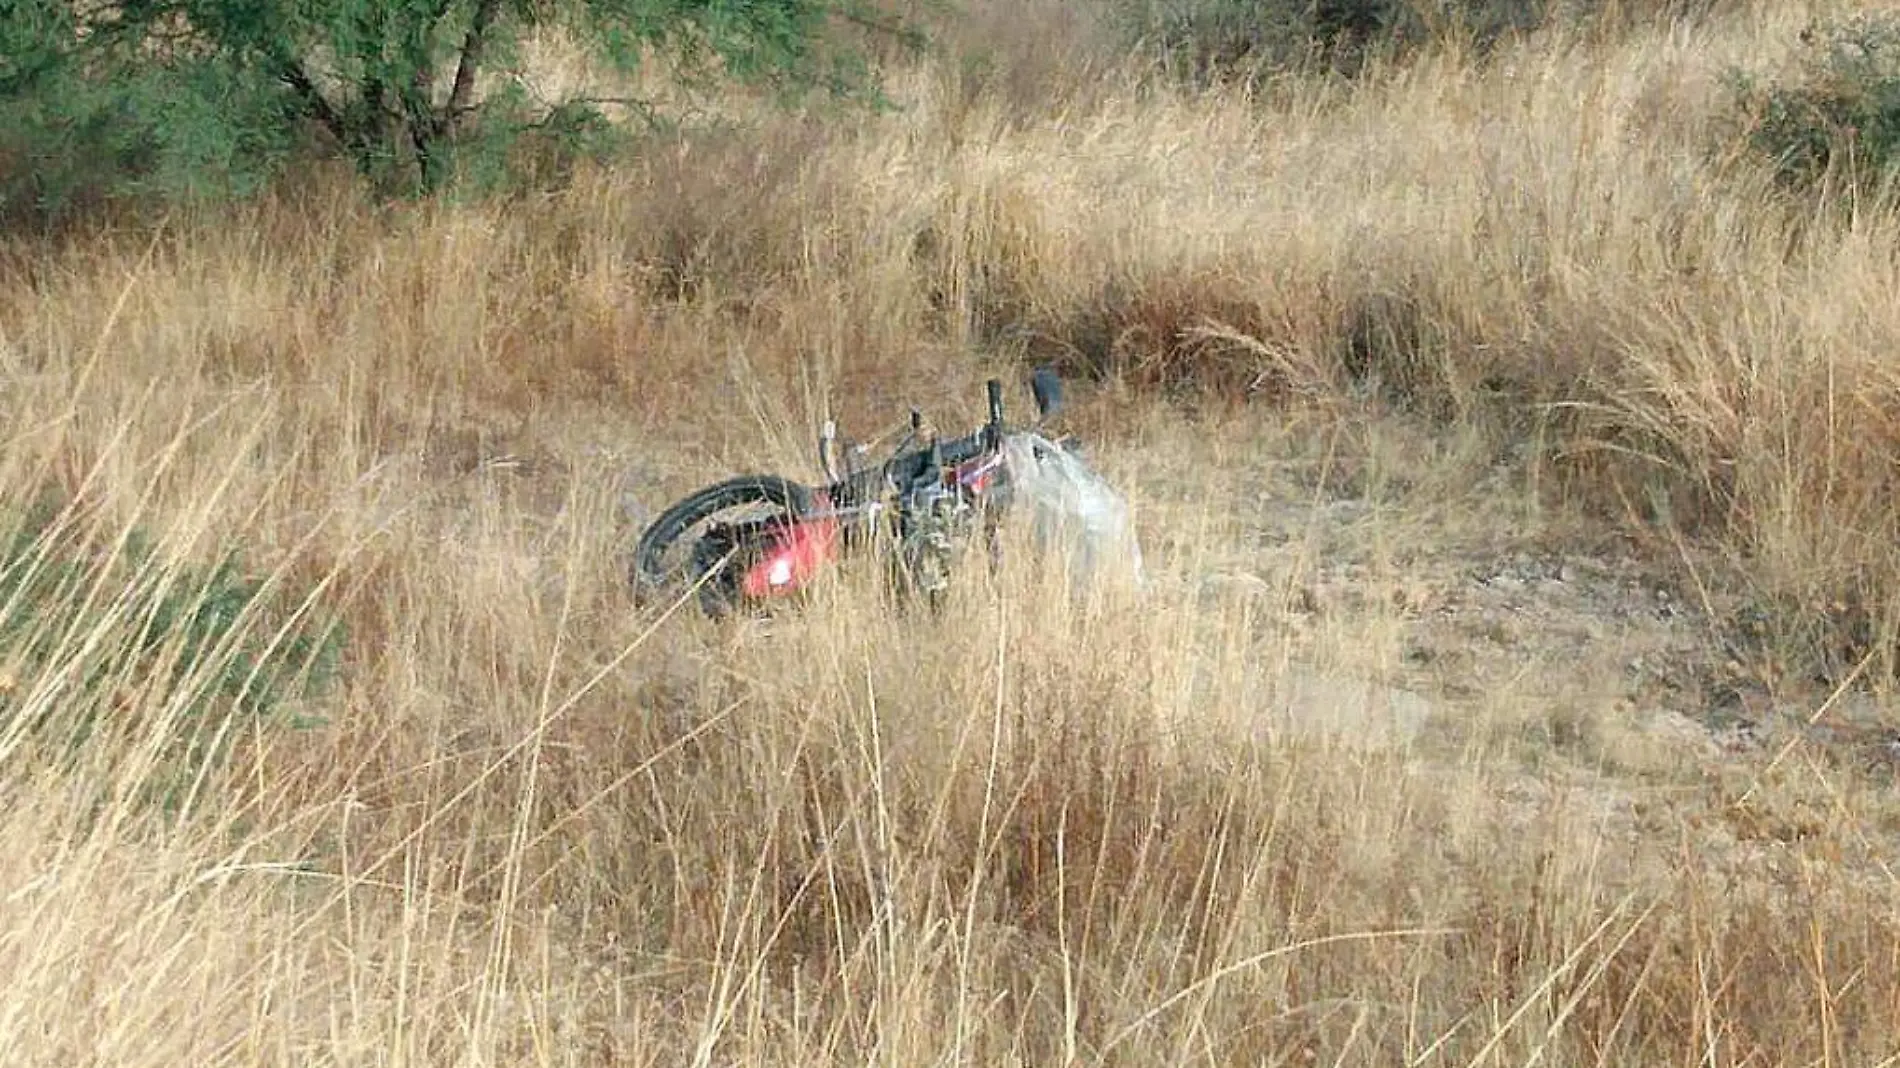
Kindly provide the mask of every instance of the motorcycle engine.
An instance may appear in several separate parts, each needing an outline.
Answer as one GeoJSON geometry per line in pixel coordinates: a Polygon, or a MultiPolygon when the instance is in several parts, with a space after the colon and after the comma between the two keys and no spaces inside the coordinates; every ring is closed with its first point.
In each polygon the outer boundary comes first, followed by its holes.
{"type": "Polygon", "coordinates": [[[900,554],[903,567],[913,588],[928,595],[936,595],[948,586],[955,543],[967,532],[973,510],[961,492],[941,483],[932,482],[914,487],[906,494],[900,514],[900,554]]]}

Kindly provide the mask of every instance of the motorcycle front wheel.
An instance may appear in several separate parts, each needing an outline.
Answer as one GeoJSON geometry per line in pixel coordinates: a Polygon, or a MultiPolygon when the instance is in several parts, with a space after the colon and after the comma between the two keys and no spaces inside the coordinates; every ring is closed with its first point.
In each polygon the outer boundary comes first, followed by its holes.
{"type": "Polygon", "coordinates": [[[753,535],[779,523],[789,523],[809,513],[814,508],[811,489],[779,475],[741,475],[701,488],[667,508],[646,528],[636,546],[630,577],[637,601],[646,602],[676,595],[698,582],[701,611],[716,618],[731,610],[737,598],[735,563],[742,561],[753,535]]]}

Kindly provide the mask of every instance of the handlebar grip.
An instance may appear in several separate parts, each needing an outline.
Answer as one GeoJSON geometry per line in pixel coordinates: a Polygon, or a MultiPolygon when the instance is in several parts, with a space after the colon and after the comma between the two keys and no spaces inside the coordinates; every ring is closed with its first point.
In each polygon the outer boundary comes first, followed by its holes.
{"type": "Polygon", "coordinates": [[[979,431],[968,436],[943,443],[939,447],[940,462],[951,465],[959,464],[984,452],[986,435],[984,431],[979,431]]]}
{"type": "Polygon", "coordinates": [[[988,399],[989,421],[991,427],[1000,429],[1003,417],[1002,382],[998,379],[992,378],[987,381],[986,386],[988,399]]]}

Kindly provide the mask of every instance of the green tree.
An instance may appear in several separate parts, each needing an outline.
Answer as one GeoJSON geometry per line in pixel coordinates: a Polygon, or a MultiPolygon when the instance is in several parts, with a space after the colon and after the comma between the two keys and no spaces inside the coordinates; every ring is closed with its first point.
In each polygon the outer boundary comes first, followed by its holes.
{"type": "Polygon", "coordinates": [[[869,36],[915,42],[915,32],[873,0],[118,0],[0,0],[0,164],[9,200],[57,198],[109,180],[116,188],[173,193],[250,188],[303,151],[344,155],[390,190],[438,190],[455,174],[459,151],[506,146],[528,129],[558,129],[568,136],[603,129],[597,100],[535,101],[509,73],[523,34],[537,27],[556,27],[612,69],[625,72],[657,59],[688,81],[725,77],[794,93],[817,89],[844,96],[876,95],[861,46],[869,36]]]}

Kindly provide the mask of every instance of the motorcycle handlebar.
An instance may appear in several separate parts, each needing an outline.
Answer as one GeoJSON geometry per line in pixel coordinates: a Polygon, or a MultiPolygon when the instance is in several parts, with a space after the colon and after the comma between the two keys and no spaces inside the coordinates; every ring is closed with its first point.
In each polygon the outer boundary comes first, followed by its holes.
{"type": "MultiPolygon", "coordinates": [[[[901,484],[908,484],[925,473],[931,462],[933,449],[929,447],[894,456],[884,464],[834,482],[826,489],[835,506],[846,507],[868,500],[877,493],[879,483],[888,478],[901,484]]],[[[987,382],[988,423],[970,434],[939,443],[934,448],[937,461],[945,465],[958,465],[1001,445],[1003,429],[1002,382],[992,379],[987,382]]],[[[920,419],[913,413],[913,432],[920,419]]]]}
{"type": "Polygon", "coordinates": [[[964,437],[943,443],[940,447],[942,460],[945,464],[959,464],[980,455],[989,445],[987,428],[964,437]]]}
{"type": "MultiPolygon", "coordinates": [[[[926,473],[931,461],[931,449],[925,448],[897,455],[885,464],[862,471],[832,483],[826,491],[835,507],[848,507],[868,501],[877,495],[880,485],[888,478],[900,485],[908,484],[926,473]]],[[[936,446],[938,461],[947,466],[955,466],[980,455],[988,449],[988,428],[963,437],[940,443],[936,446]]]]}

